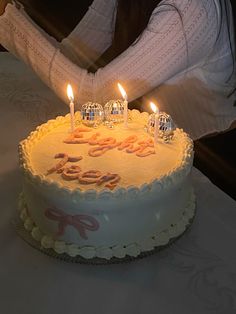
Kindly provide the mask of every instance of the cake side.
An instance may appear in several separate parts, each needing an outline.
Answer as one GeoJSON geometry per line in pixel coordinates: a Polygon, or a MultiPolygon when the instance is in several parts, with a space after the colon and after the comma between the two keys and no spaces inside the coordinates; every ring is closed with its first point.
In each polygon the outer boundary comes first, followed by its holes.
{"type": "Polygon", "coordinates": [[[169,224],[167,228],[139,241],[135,241],[125,245],[121,243],[113,246],[99,246],[87,245],[83,246],[73,243],[58,239],[41,231],[40,227],[37,226],[29,214],[28,206],[22,193],[19,200],[20,217],[24,224],[24,228],[29,232],[30,232],[32,237],[41,244],[42,248],[48,249],[52,249],[59,254],[66,254],[71,257],[81,256],[86,259],[100,258],[108,260],[114,257],[119,259],[127,256],[136,257],[142,253],[151,251],[159,247],[167,245],[171,240],[180,236],[192,222],[195,214],[195,197],[193,191],[191,192],[189,200],[178,221],[169,224]]]}

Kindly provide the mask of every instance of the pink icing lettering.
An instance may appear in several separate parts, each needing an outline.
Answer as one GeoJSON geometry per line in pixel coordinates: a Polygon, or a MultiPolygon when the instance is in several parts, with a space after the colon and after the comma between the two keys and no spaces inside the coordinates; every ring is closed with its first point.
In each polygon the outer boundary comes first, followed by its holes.
{"type": "Polygon", "coordinates": [[[98,141],[98,145],[103,146],[107,146],[116,144],[116,139],[115,139],[112,137],[106,137],[108,138],[103,138],[99,140],[98,141]]]}
{"type": "Polygon", "coordinates": [[[62,160],[54,166],[48,170],[47,171],[47,175],[57,171],[59,169],[63,167],[67,162],[69,158],[70,157],[66,154],[64,153],[61,153],[57,154],[53,157],[57,159],[58,158],[62,158],[62,160]]]}
{"type": "Polygon", "coordinates": [[[91,129],[83,127],[79,127],[75,129],[74,132],[69,135],[64,141],[64,143],[69,144],[81,144],[88,143],[88,139],[83,139],[83,135],[82,132],[91,132],[91,129]]]}
{"type": "Polygon", "coordinates": [[[142,146],[154,147],[154,143],[152,139],[150,138],[151,139],[147,139],[143,141],[139,141],[138,144],[142,146]]]}
{"type": "Polygon", "coordinates": [[[118,147],[118,150],[122,150],[129,147],[129,146],[137,141],[138,137],[136,135],[132,135],[128,137],[122,141],[118,147]]]}
{"type": "Polygon", "coordinates": [[[89,145],[97,145],[98,144],[98,140],[97,139],[100,135],[100,133],[95,133],[97,134],[92,135],[88,140],[89,145]]]}
{"type": "Polygon", "coordinates": [[[78,179],[79,175],[80,171],[81,173],[81,168],[77,165],[71,165],[71,166],[64,168],[62,172],[62,178],[66,180],[70,181],[78,179]]]}
{"type": "Polygon", "coordinates": [[[139,150],[140,150],[140,146],[136,146],[136,148],[132,143],[131,146],[130,144],[126,150],[127,153],[133,153],[139,150]]]}
{"type": "Polygon", "coordinates": [[[136,156],[141,157],[145,157],[151,154],[155,154],[154,145],[153,139],[149,138],[145,140],[139,141],[137,146],[133,145],[138,139],[138,135],[132,135],[124,139],[123,141],[119,142],[114,138],[110,137],[98,139],[98,137],[101,135],[98,133],[93,134],[90,138],[84,138],[82,133],[92,131],[89,128],[79,127],[71,134],[69,136],[64,142],[68,144],[83,144],[87,143],[92,146],[99,145],[93,148],[89,149],[88,154],[92,157],[99,157],[106,153],[107,151],[117,147],[119,151],[125,149],[126,153],[136,153],[136,156]]]}
{"type": "Polygon", "coordinates": [[[97,182],[98,187],[99,186],[104,183],[106,182],[110,182],[105,185],[105,187],[107,187],[111,189],[115,189],[114,188],[120,180],[120,176],[118,174],[114,174],[108,173],[102,176],[101,177],[97,182]]]}
{"type": "Polygon", "coordinates": [[[63,166],[68,162],[75,162],[79,161],[83,158],[82,156],[78,156],[72,157],[65,153],[59,153],[54,156],[55,159],[62,158],[62,160],[54,166],[48,170],[47,171],[47,175],[50,174],[54,173],[52,172],[62,173],[63,171],[63,166]]]}
{"type": "Polygon", "coordinates": [[[79,183],[84,184],[92,184],[97,182],[98,180],[102,175],[103,174],[99,171],[95,170],[91,170],[86,172],[85,172],[80,175],[79,174],[78,180],[79,178],[79,183]]]}
{"type": "Polygon", "coordinates": [[[94,157],[98,157],[102,155],[109,150],[113,148],[112,146],[98,146],[100,147],[96,147],[89,149],[88,154],[90,155],[88,156],[94,157]]]}
{"type": "Polygon", "coordinates": [[[155,149],[148,147],[144,147],[141,149],[137,152],[136,151],[136,156],[141,157],[146,157],[152,154],[155,154],[155,149]]]}

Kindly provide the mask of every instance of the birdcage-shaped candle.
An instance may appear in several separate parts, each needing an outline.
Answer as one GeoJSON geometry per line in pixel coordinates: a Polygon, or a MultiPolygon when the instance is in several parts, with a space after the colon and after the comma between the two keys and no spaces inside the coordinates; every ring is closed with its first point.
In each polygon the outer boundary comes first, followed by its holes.
{"type": "Polygon", "coordinates": [[[124,111],[124,102],[125,101],[117,99],[119,100],[111,100],[106,103],[104,107],[105,120],[108,122],[113,123],[120,123],[124,121],[124,115],[123,117],[124,111]]]}
{"type": "Polygon", "coordinates": [[[81,113],[82,123],[87,126],[91,127],[95,127],[102,123],[104,119],[104,111],[102,105],[98,104],[99,103],[88,102],[83,105],[82,104],[81,113]]]}
{"type": "MultiPolygon", "coordinates": [[[[158,118],[159,122],[158,137],[162,139],[163,139],[164,142],[168,142],[169,141],[173,138],[175,127],[175,125],[173,119],[172,120],[171,116],[164,112],[160,112],[158,118]]],[[[152,114],[149,116],[147,128],[148,133],[154,136],[155,122],[155,114],[152,114]]]]}

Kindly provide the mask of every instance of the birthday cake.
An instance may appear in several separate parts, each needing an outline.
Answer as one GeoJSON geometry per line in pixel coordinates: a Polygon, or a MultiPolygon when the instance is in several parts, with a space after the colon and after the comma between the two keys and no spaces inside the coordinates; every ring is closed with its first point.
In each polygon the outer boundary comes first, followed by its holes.
{"type": "Polygon", "coordinates": [[[65,253],[72,257],[79,256],[86,259],[99,258],[109,260],[113,258],[136,257],[143,252],[147,252],[166,244],[183,233],[194,215],[195,201],[189,175],[192,167],[193,153],[193,142],[182,129],[174,129],[173,138],[168,142],[161,141],[154,143],[153,137],[144,129],[150,114],[133,110],[129,112],[130,120],[127,129],[120,123],[111,128],[102,123],[96,128],[87,127],[81,123],[81,115],[77,111],[75,115],[76,126],[74,131],[70,133],[70,116],[58,117],[38,127],[24,140],[19,144],[20,164],[23,175],[23,191],[20,198],[20,216],[23,221],[25,229],[29,231],[34,239],[40,243],[43,248],[55,250],[58,254],[65,253]]]}

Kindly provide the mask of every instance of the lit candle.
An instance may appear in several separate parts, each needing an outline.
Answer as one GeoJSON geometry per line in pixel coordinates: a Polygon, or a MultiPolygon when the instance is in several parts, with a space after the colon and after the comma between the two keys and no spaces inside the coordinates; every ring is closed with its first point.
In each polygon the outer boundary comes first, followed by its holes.
{"type": "Polygon", "coordinates": [[[126,93],[124,89],[120,83],[117,84],[120,91],[124,100],[124,110],[123,114],[124,122],[124,127],[126,127],[127,129],[128,125],[128,98],[126,93]]]}
{"type": "Polygon", "coordinates": [[[152,109],[155,115],[154,118],[155,116],[154,133],[154,141],[156,145],[158,141],[159,123],[159,110],[157,106],[152,102],[150,102],[151,109],[152,109]]]}
{"type": "Polygon", "coordinates": [[[70,103],[70,114],[71,128],[71,132],[73,132],[75,127],[74,116],[74,97],[72,88],[70,84],[68,84],[67,87],[67,95],[69,99],[70,103]]]}

